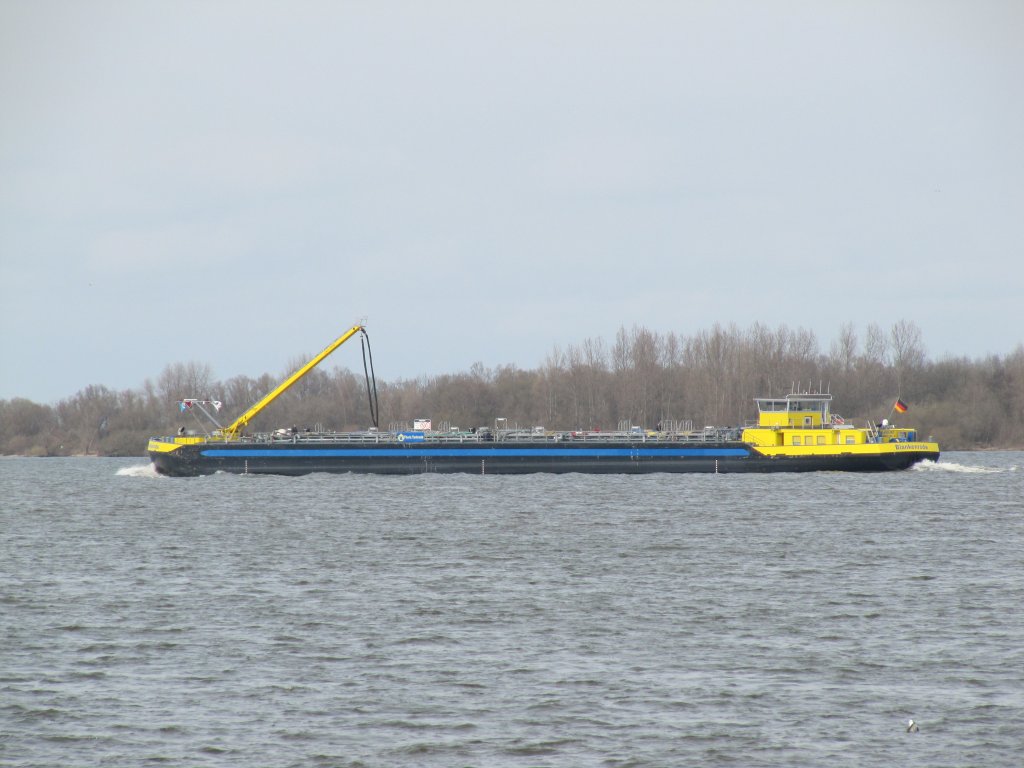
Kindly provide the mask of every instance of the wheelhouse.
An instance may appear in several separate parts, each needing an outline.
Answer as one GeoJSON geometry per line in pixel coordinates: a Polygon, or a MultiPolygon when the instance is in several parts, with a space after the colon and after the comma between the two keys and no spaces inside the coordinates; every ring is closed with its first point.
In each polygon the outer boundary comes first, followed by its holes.
{"type": "Polygon", "coordinates": [[[790,394],[782,398],[755,398],[759,414],[758,427],[817,428],[831,424],[830,407],[832,398],[831,394],[790,394]]]}

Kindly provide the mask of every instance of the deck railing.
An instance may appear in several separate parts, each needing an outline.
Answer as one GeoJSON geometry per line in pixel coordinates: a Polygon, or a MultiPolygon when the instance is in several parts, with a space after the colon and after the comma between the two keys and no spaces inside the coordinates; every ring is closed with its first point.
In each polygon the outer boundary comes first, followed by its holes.
{"type": "MultiPolygon", "coordinates": [[[[627,431],[561,431],[505,430],[481,432],[427,432],[415,435],[399,432],[292,432],[258,433],[231,437],[229,442],[251,444],[298,443],[309,444],[340,443],[357,445],[380,444],[446,444],[523,443],[538,444],[561,443],[619,443],[678,442],[691,443],[722,442],[740,439],[741,428],[709,428],[684,432],[627,431]]],[[[171,436],[157,439],[172,443],[181,437],[171,436]]],[[[216,442],[224,438],[210,437],[210,442],[216,442]]]]}

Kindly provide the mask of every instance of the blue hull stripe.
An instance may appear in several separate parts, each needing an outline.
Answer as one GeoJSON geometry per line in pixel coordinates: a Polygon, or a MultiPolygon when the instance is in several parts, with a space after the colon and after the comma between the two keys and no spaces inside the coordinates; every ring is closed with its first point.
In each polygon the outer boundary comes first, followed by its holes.
{"type": "Polygon", "coordinates": [[[750,452],[742,448],[507,448],[410,448],[403,447],[386,449],[341,448],[263,449],[252,448],[226,449],[202,449],[201,455],[213,458],[371,458],[456,458],[465,457],[488,458],[533,457],[584,457],[588,458],[621,457],[629,458],[690,457],[698,458],[747,457],[750,452]]]}

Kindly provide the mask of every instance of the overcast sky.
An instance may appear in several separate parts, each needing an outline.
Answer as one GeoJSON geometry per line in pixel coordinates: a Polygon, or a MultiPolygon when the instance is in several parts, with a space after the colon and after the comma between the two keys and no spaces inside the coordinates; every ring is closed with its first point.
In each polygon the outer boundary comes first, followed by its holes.
{"type": "MultiPolygon", "coordinates": [[[[53,403],[91,384],[133,389],[174,361],[209,363],[216,377],[281,373],[300,355],[315,353],[357,320],[366,319],[379,378],[392,379],[466,370],[474,363],[535,368],[551,350],[597,336],[611,341],[620,325],[690,335],[720,322],[814,329],[824,352],[841,326],[917,322],[930,356],[1010,354],[1024,338],[1024,2],[942,2],[390,2],[0,2],[0,395],[53,403]]],[[[327,363],[362,370],[358,346],[341,348],[327,363]]]]}

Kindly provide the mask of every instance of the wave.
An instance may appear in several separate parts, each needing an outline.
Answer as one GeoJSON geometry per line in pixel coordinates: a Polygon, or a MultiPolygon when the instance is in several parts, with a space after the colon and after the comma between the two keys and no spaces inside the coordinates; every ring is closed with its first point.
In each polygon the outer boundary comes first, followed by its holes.
{"type": "Polygon", "coordinates": [[[140,477],[150,477],[152,478],[163,477],[156,471],[154,463],[149,463],[142,465],[136,465],[119,468],[116,473],[117,476],[140,477]]]}
{"type": "Polygon", "coordinates": [[[1015,471],[1017,467],[1001,468],[986,467],[967,465],[945,461],[936,462],[929,460],[924,460],[914,465],[912,469],[916,471],[937,471],[961,473],[990,474],[996,474],[1008,471],[1015,471]]]}

